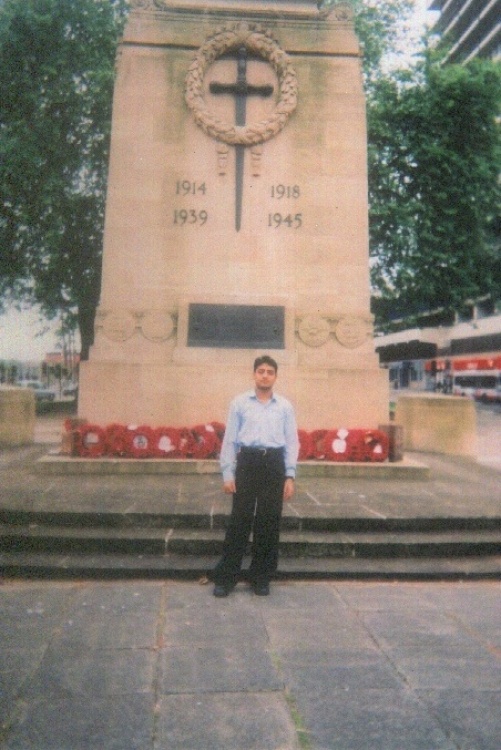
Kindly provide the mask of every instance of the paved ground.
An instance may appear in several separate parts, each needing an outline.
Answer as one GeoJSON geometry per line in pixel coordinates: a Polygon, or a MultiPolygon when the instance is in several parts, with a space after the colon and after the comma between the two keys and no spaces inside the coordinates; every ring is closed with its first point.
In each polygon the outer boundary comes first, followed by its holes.
{"type": "Polygon", "coordinates": [[[499,583],[276,583],[269,598],[257,597],[242,583],[227,600],[214,599],[211,587],[179,582],[79,583],[10,583],[0,586],[0,685],[0,750],[499,750],[501,739],[501,616],[499,583]]]}
{"type": "MultiPolygon", "coordinates": [[[[448,583],[276,582],[268,598],[255,597],[243,583],[227,600],[214,599],[211,587],[185,582],[4,582],[0,589],[0,750],[371,750],[499,750],[501,743],[501,590],[500,582],[448,583]]],[[[317,480],[299,487],[300,501],[329,514],[445,513],[500,514],[500,411],[480,408],[482,464],[429,456],[433,477],[425,482],[398,482],[389,487],[383,482],[317,480]]],[[[187,503],[201,480],[193,477],[170,489],[165,478],[149,477],[138,504],[139,483],[127,477],[75,478],[69,492],[66,478],[41,477],[26,467],[31,453],[7,452],[2,456],[4,485],[0,504],[16,502],[18,507],[54,507],[66,497],[68,505],[85,500],[89,507],[114,508],[127,502],[127,511],[145,504],[164,509],[167,495],[172,503],[187,503]]],[[[45,418],[37,426],[37,443],[59,442],[60,424],[45,418]]],[[[218,477],[208,477],[194,505],[220,495],[218,477]]]]}

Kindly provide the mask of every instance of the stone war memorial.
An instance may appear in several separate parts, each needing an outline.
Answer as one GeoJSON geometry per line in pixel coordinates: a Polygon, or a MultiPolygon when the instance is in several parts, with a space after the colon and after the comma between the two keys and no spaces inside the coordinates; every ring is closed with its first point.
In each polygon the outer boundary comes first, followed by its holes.
{"type": "Polygon", "coordinates": [[[96,334],[89,361],[81,365],[79,415],[98,424],[114,423],[182,426],[225,420],[230,399],[250,387],[254,357],[270,353],[279,364],[278,390],[295,404],[300,429],[373,428],[388,421],[388,379],[374,351],[370,309],[365,101],[362,84],[360,51],[349,6],[339,3],[322,12],[313,0],[131,0],[131,12],[118,53],[106,213],[101,297],[96,319],[96,334]]]}

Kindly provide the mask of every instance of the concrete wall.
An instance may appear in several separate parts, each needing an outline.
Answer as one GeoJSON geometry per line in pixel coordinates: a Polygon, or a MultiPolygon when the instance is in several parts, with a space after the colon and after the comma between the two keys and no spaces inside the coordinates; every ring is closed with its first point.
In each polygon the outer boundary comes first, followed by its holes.
{"type": "Polygon", "coordinates": [[[477,422],[475,404],[471,399],[431,394],[398,396],[394,422],[403,426],[404,436],[404,450],[449,454],[477,458],[477,422]]]}
{"type": "Polygon", "coordinates": [[[32,443],[34,439],[35,417],[35,399],[34,394],[31,390],[22,388],[0,388],[0,448],[19,446],[32,443]]]}

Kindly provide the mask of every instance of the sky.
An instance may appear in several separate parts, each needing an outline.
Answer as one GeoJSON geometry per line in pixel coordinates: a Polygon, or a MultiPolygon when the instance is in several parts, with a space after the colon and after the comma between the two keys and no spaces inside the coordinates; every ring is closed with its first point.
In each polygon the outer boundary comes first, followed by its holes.
{"type": "MultiPolygon", "coordinates": [[[[42,320],[38,311],[34,309],[21,312],[11,309],[5,314],[0,316],[0,360],[41,361],[48,352],[56,351],[60,348],[57,336],[57,322],[48,323],[42,320]]],[[[418,38],[426,23],[433,19],[433,14],[427,13],[427,7],[432,0],[415,0],[414,28],[418,38]]]]}
{"type": "Polygon", "coordinates": [[[11,309],[4,315],[0,315],[0,360],[15,360],[40,362],[48,352],[59,351],[59,341],[56,335],[57,323],[45,321],[36,309],[27,310],[22,312],[11,309]]]}

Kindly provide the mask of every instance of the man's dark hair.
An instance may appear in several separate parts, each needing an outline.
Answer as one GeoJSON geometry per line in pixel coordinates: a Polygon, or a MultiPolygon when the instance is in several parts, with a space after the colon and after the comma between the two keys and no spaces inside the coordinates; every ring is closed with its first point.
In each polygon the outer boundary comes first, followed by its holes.
{"type": "Polygon", "coordinates": [[[278,368],[277,362],[270,356],[266,354],[255,359],[254,364],[254,373],[261,365],[266,364],[272,367],[277,374],[278,368]]]}

